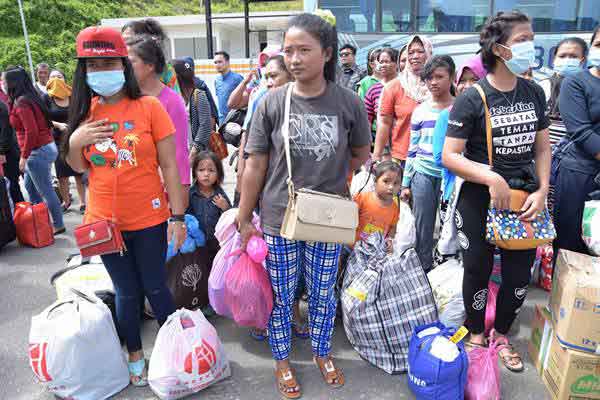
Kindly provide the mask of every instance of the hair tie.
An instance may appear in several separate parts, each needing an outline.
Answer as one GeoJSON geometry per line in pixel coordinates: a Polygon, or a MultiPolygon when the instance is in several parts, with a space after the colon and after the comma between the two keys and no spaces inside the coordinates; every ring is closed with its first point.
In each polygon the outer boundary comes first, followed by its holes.
{"type": "Polygon", "coordinates": [[[318,9],[313,12],[313,14],[319,17],[334,27],[336,26],[336,18],[333,13],[329,10],[318,9]]]}

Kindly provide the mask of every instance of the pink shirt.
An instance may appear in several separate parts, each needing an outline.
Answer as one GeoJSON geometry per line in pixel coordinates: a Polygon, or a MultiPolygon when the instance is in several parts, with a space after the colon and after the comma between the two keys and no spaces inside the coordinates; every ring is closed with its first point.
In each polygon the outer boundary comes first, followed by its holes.
{"type": "Polygon", "coordinates": [[[176,160],[182,185],[190,185],[191,181],[191,170],[189,160],[189,147],[188,143],[189,131],[189,127],[186,108],[182,97],[173,90],[165,86],[158,97],[159,100],[171,118],[176,130],[175,134],[176,150],[176,160]]]}

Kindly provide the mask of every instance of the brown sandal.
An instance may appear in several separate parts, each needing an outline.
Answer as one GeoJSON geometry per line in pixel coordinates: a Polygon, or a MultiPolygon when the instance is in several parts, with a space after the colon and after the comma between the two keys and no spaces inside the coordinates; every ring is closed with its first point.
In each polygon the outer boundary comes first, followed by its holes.
{"type": "Polygon", "coordinates": [[[342,370],[335,367],[331,358],[327,357],[326,361],[320,363],[317,357],[313,357],[313,360],[320,370],[324,380],[327,384],[333,388],[339,388],[345,385],[345,379],[342,370]]]}
{"type": "Polygon", "coordinates": [[[275,370],[275,375],[277,380],[278,388],[279,393],[284,397],[288,399],[297,399],[301,397],[301,392],[299,384],[295,378],[293,370],[290,367],[285,369],[279,369],[275,370]]]}
{"type": "Polygon", "coordinates": [[[518,373],[524,371],[524,366],[521,355],[514,350],[513,346],[509,343],[508,345],[503,345],[501,349],[500,349],[498,353],[501,358],[503,364],[509,371],[518,373]],[[503,356],[500,353],[505,350],[508,350],[510,353],[503,356]]]}

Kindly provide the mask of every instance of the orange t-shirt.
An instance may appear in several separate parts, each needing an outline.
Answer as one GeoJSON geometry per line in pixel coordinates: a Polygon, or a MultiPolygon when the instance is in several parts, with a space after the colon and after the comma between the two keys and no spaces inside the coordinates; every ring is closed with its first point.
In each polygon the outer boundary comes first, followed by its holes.
{"type": "Polygon", "coordinates": [[[376,197],[376,192],[362,192],[355,195],[354,200],[358,205],[359,211],[359,223],[356,236],[356,241],[363,239],[372,233],[379,232],[386,236],[394,230],[399,220],[399,216],[400,210],[398,205],[395,201],[388,206],[383,206],[376,197]]]}
{"type": "Polygon", "coordinates": [[[380,115],[393,117],[393,123],[391,139],[391,152],[394,159],[406,160],[410,140],[411,118],[413,111],[419,105],[416,101],[407,96],[398,78],[386,84],[381,96],[379,111],[380,115]]]}
{"type": "Polygon", "coordinates": [[[175,126],[157,98],[145,96],[135,100],[125,98],[115,104],[100,103],[96,97],[92,101],[90,116],[92,121],[106,118],[113,127],[114,134],[113,138],[101,143],[86,146],[83,151],[84,157],[90,163],[89,182],[89,195],[85,218],[86,223],[111,218],[114,211],[118,227],[124,231],[139,230],[157,225],[169,218],[170,214],[166,198],[159,174],[159,166],[157,142],[175,133],[175,126]],[[113,194],[115,187],[115,178],[117,183],[116,198],[113,194]]]}

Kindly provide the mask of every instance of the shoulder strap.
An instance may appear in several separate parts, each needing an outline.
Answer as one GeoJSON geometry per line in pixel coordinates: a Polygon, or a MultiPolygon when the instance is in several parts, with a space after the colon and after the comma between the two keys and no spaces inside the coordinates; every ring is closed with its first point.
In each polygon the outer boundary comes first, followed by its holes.
{"type": "Polygon", "coordinates": [[[293,192],[292,171],[291,157],[290,142],[290,135],[289,128],[290,122],[291,102],[291,98],[294,85],[293,83],[290,83],[287,88],[285,99],[284,112],[284,118],[283,123],[281,128],[281,132],[284,139],[284,144],[286,160],[288,172],[288,186],[293,192]]]}
{"type": "Polygon", "coordinates": [[[473,86],[478,92],[482,99],[484,107],[485,114],[486,134],[487,147],[488,157],[488,161],[491,168],[493,165],[493,152],[492,131],[491,120],[488,106],[486,96],[484,92],[482,87],[477,83],[473,86]]]}

